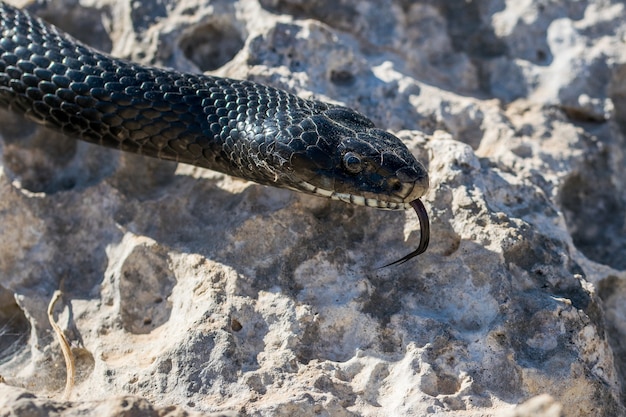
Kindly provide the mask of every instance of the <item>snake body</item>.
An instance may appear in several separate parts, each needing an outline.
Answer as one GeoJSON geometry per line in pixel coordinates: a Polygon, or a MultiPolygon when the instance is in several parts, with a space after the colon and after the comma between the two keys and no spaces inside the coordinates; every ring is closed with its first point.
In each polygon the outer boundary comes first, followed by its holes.
{"type": "Polygon", "coordinates": [[[140,65],[99,52],[24,11],[0,2],[0,105],[23,115],[36,122],[93,143],[157,158],[200,166],[259,183],[319,195],[354,204],[394,210],[415,207],[422,225],[422,238],[417,252],[424,252],[428,243],[428,221],[420,198],[428,189],[428,173],[398,138],[375,127],[371,121],[356,111],[344,107],[302,98],[284,91],[253,82],[188,73],[140,65]]]}

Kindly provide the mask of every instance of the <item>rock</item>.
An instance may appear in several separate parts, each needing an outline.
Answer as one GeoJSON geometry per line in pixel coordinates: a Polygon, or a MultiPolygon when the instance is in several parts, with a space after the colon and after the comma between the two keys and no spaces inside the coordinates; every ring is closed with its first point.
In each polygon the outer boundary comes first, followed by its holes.
{"type": "Polygon", "coordinates": [[[506,417],[558,417],[562,416],[562,405],[557,402],[550,396],[546,394],[544,394],[534,397],[519,405],[512,411],[505,414],[506,417]]]}
{"type": "Polygon", "coordinates": [[[0,114],[0,335],[0,415],[235,415],[421,416],[430,414],[463,415],[624,416],[626,257],[626,139],[626,53],[623,47],[626,17],[623,2],[544,2],[341,0],[335,3],[294,0],[68,1],[20,3],[87,43],[117,55],[150,64],[249,79],[356,108],[402,138],[429,170],[432,185],[424,200],[431,219],[431,246],[425,254],[401,266],[378,268],[414,249],[420,234],[414,213],[376,211],[244,182],[214,172],[102,149],[38,128],[9,113],[0,114]],[[49,300],[58,288],[64,295],[54,314],[72,345],[77,371],[69,402],[61,402],[66,375],[63,357],[46,315],[49,300]]]}
{"type": "Polygon", "coordinates": [[[168,406],[160,408],[155,408],[144,398],[133,396],[109,396],[103,399],[94,401],[68,402],[61,402],[37,397],[26,390],[1,384],[0,388],[1,398],[0,404],[2,415],[11,416],[61,416],[66,417],[88,415],[96,415],[102,417],[110,416],[139,417],[149,416],[164,417],[233,417],[238,413],[202,413],[184,410],[177,406],[168,406]]]}

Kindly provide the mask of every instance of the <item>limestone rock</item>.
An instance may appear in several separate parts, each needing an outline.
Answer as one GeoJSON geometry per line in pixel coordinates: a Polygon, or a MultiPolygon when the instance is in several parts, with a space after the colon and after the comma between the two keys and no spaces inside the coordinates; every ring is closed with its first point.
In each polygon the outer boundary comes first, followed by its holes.
{"type": "Polygon", "coordinates": [[[343,103],[368,115],[379,126],[398,134],[429,170],[432,187],[424,199],[431,218],[431,247],[423,256],[399,266],[378,269],[416,246],[420,231],[414,213],[378,211],[248,183],[213,172],[103,149],[52,133],[5,112],[0,115],[0,376],[0,415],[203,415],[217,413],[262,416],[416,416],[445,414],[452,416],[616,416],[625,415],[626,289],[626,48],[626,11],[623,1],[405,1],[203,0],[159,1],[68,0],[29,2],[13,0],[85,42],[118,56],[146,63],[263,82],[309,97],[343,103]],[[63,357],[46,316],[48,301],[57,288],[65,294],[54,315],[72,344],[78,372],[69,403],[60,401],[66,377],[63,357]]]}
{"type": "Polygon", "coordinates": [[[109,396],[101,400],[76,402],[62,402],[39,398],[26,390],[1,384],[0,389],[0,413],[4,416],[53,416],[66,417],[90,415],[119,417],[142,417],[146,416],[163,417],[229,417],[236,416],[236,413],[208,413],[190,412],[176,406],[168,406],[161,408],[155,408],[145,398],[130,396],[109,396]]]}

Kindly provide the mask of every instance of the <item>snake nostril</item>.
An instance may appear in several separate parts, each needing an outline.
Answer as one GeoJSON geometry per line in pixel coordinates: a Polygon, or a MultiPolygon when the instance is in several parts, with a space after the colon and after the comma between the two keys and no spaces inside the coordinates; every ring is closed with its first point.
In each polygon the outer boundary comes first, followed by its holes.
{"type": "Polygon", "coordinates": [[[397,179],[393,179],[391,180],[390,181],[390,187],[393,192],[397,192],[401,191],[403,187],[401,181],[397,179]]]}

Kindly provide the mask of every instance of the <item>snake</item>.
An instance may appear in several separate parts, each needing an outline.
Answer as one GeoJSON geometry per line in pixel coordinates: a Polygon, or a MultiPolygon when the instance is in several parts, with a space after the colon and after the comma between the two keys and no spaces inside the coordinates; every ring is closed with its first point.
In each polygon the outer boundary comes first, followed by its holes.
{"type": "Polygon", "coordinates": [[[420,199],[429,188],[428,172],[399,138],[375,126],[373,122],[361,113],[343,106],[300,97],[286,91],[251,81],[189,73],[143,65],[106,54],[84,44],[58,28],[22,10],[0,2],[0,106],[69,136],[110,148],[210,169],[257,183],[325,197],[355,205],[390,210],[415,209],[420,223],[420,243],[414,251],[384,266],[400,264],[426,251],[429,243],[430,225],[426,209],[420,199]]]}

